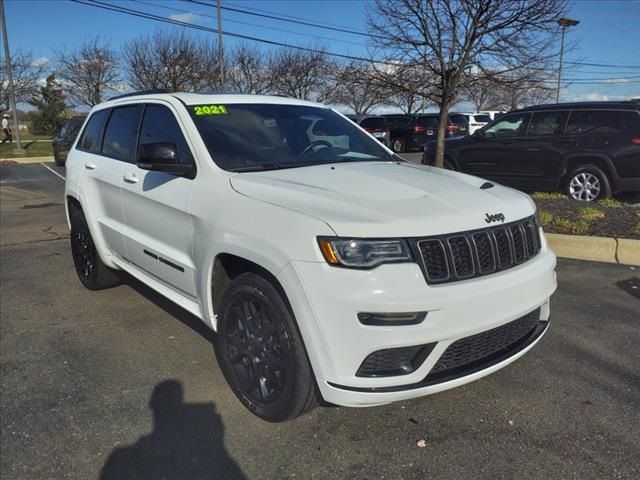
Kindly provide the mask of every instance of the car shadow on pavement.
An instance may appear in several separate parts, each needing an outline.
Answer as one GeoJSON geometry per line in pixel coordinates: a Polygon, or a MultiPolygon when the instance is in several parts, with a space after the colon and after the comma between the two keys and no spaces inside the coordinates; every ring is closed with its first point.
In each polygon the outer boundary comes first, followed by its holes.
{"type": "Polygon", "coordinates": [[[200,335],[212,344],[215,336],[214,331],[209,328],[197,317],[128,274],[121,272],[121,279],[123,284],[128,286],[147,299],[162,309],[171,316],[177,319],[200,335]]]}
{"type": "Polygon", "coordinates": [[[134,480],[182,479],[233,480],[246,478],[239,466],[228,454],[224,445],[224,425],[213,403],[186,404],[183,400],[183,388],[181,383],[175,380],[167,380],[156,385],[150,399],[149,406],[153,414],[153,430],[150,434],[142,436],[135,444],[112,451],[102,469],[100,476],[101,480],[134,480]]]}

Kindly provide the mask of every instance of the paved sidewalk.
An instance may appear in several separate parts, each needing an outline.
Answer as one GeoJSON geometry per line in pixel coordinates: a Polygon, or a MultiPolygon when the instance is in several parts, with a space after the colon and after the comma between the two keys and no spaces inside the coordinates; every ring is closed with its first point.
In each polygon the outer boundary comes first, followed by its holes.
{"type": "Polygon", "coordinates": [[[40,156],[38,157],[18,157],[4,158],[0,158],[0,161],[13,163],[14,162],[21,164],[40,163],[54,162],[54,156],[40,156]]]}

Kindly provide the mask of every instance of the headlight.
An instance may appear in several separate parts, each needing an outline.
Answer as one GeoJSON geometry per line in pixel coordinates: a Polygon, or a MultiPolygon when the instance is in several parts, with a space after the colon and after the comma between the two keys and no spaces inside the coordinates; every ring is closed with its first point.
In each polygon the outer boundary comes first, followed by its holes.
{"type": "Polygon", "coordinates": [[[413,261],[411,253],[406,241],[401,239],[377,240],[328,238],[327,237],[318,238],[319,245],[325,259],[330,265],[352,268],[358,268],[369,269],[385,263],[411,262],[413,261]]]}

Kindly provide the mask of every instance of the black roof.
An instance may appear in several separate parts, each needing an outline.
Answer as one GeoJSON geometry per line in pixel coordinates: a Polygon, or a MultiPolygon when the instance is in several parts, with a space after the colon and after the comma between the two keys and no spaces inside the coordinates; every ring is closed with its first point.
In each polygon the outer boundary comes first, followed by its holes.
{"type": "Polygon", "coordinates": [[[578,109],[582,108],[595,109],[621,109],[640,110],[640,102],[634,101],[594,101],[592,102],[584,102],[562,103],[537,105],[515,110],[516,111],[548,110],[569,109],[578,109]]]}

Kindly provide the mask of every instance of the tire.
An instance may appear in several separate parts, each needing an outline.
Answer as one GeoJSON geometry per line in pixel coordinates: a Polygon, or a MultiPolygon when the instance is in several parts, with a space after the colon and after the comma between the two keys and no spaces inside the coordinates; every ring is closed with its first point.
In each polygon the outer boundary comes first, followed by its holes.
{"type": "Polygon", "coordinates": [[[391,142],[391,147],[394,152],[399,153],[404,153],[405,151],[405,145],[404,141],[400,138],[393,138],[391,142]]]}
{"type": "Polygon", "coordinates": [[[611,197],[611,188],[609,180],[606,174],[598,167],[594,165],[580,165],[574,169],[567,177],[565,188],[565,192],[572,198],[579,201],[590,202],[611,197]]]}
{"type": "Polygon", "coordinates": [[[315,407],[318,401],[315,381],[295,319],[284,298],[272,282],[254,273],[244,273],[235,278],[226,288],[221,302],[215,346],[216,357],[226,380],[237,397],[247,409],[264,420],[278,422],[292,419],[301,415],[315,407]]]}
{"type": "Polygon", "coordinates": [[[61,159],[60,156],[59,152],[55,149],[54,150],[54,161],[56,166],[64,166],[65,164],[65,160],[61,159]]]}
{"type": "Polygon", "coordinates": [[[70,209],[71,236],[71,251],[76,271],[81,282],[87,289],[94,290],[99,290],[109,288],[117,285],[121,283],[120,278],[116,271],[109,268],[102,261],[96,249],[83,212],[77,208],[70,209]]]}

